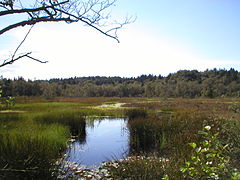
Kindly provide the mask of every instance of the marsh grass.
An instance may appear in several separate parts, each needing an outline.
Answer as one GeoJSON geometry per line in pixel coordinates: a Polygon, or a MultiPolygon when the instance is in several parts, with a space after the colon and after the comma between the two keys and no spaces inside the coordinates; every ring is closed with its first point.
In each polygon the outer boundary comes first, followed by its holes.
{"type": "Polygon", "coordinates": [[[32,103],[16,104],[13,108],[15,109],[24,111],[33,113],[40,112],[49,112],[54,111],[65,110],[79,109],[81,106],[81,104],[77,103],[58,102],[57,102],[42,102],[38,103],[32,103]]]}
{"type": "Polygon", "coordinates": [[[2,123],[6,122],[4,123],[12,121],[17,121],[22,120],[22,118],[21,114],[17,113],[13,113],[5,112],[4,113],[0,113],[0,124],[4,124],[2,123]]]}
{"type": "Polygon", "coordinates": [[[52,101],[28,98],[13,107],[12,111],[23,113],[0,113],[0,175],[0,179],[15,179],[19,179],[26,177],[25,179],[43,179],[54,178],[52,175],[56,167],[54,163],[66,146],[67,138],[70,137],[70,131],[74,134],[79,134],[82,130],[80,126],[84,126],[83,120],[90,117],[103,116],[121,117],[126,115],[126,109],[140,109],[140,111],[132,112],[126,116],[132,117],[128,124],[130,132],[130,149],[131,155],[140,155],[147,158],[134,158],[128,161],[123,160],[118,163],[118,168],[110,167],[108,168],[112,176],[116,179],[123,179],[127,177],[129,179],[159,179],[165,174],[169,175],[170,179],[183,179],[179,167],[191,156],[192,150],[188,145],[189,142],[200,142],[201,140],[196,134],[204,125],[209,124],[213,127],[213,131],[218,132],[222,141],[228,143],[232,149],[231,160],[232,167],[239,167],[239,145],[240,139],[239,134],[240,128],[239,121],[240,115],[228,107],[240,100],[236,99],[179,99],[140,98],[58,98],[52,101]],[[112,103],[125,103],[124,108],[98,108],[102,104],[110,104],[112,103]],[[162,161],[163,158],[168,159],[168,161],[162,161]],[[143,108],[145,112],[141,114],[143,108]]]}
{"type": "Polygon", "coordinates": [[[0,179],[56,179],[52,176],[58,168],[55,163],[62,155],[67,146],[67,142],[70,137],[70,132],[75,135],[83,131],[85,127],[85,122],[80,113],[76,113],[75,111],[68,111],[72,107],[76,107],[76,104],[58,103],[45,103],[23,104],[19,104],[15,107],[15,111],[20,111],[24,113],[17,113],[9,112],[0,114],[0,179]]]}
{"type": "Polygon", "coordinates": [[[39,123],[44,124],[60,124],[69,127],[70,131],[73,136],[76,136],[84,133],[85,135],[85,130],[86,124],[85,119],[82,113],[83,112],[78,112],[73,110],[71,111],[56,111],[44,113],[36,117],[36,121],[39,123]]]}
{"type": "Polygon", "coordinates": [[[129,109],[125,111],[125,116],[126,116],[128,117],[130,121],[137,118],[146,118],[148,115],[148,113],[146,109],[142,108],[132,108],[134,109],[129,109]]]}
{"type": "Polygon", "coordinates": [[[162,155],[171,154],[174,149],[174,151],[179,150],[186,148],[182,145],[190,139],[195,138],[195,132],[202,127],[203,120],[207,118],[193,114],[190,111],[176,110],[169,116],[160,116],[157,114],[151,114],[147,116],[149,117],[143,118],[136,118],[129,120],[130,142],[130,148],[132,153],[137,152],[157,152],[162,155]]]}
{"type": "Polygon", "coordinates": [[[126,159],[113,163],[106,164],[103,168],[107,169],[110,173],[111,174],[109,176],[113,179],[131,179],[135,180],[144,179],[161,179],[165,173],[164,170],[168,165],[168,160],[164,159],[161,159],[154,156],[147,156],[149,157],[143,156],[133,156],[126,159]]]}
{"type": "Polygon", "coordinates": [[[2,179],[22,179],[20,178],[29,179],[40,179],[42,178],[47,179],[51,179],[53,171],[56,170],[55,160],[60,157],[60,153],[66,148],[66,141],[69,136],[69,132],[68,128],[61,125],[55,124],[50,125],[30,124],[29,122],[25,122],[29,125],[27,127],[22,124],[16,128],[9,130],[2,130],[0,134],[0,172],[2,179]]]}
{"type": "MultiPolygon", "coordinates": [[[[130,149],[131,155],[148,155],[154,153],[155,158],[160,158],[164,157],[169,159],[167,166],[160,166],[163,168],[158,172],[164,172],[169,175],[170,179],[184,179],[184,178],[179,170],[182,165],[185,161],[185,159],[189,158],[193,151],[188,145],[189,142],[201,142],[202,140],[197,134],[198,131],[202,129],[205,125],[209,124],[214,127],[213,130],[215,133],[219,133],[222,141],[227,144],[230,144],[232,149],[231,154],[231,163],[234,168],[239,167],[239,145],[239,135],[240,129],[239,122],[239,115],[234,111],[229,111],[228,106],[233,103],[229,103],[229,99],[193,99],[195,100],[187,99],[168,99],[164,102],[144,103],[134,104],[134,108],[138,108],[142,109],[144,106],[148,111],[148,116],[144,118],[140,117],[133,118],[129,121],[130,141],[130,149]],[[149,111],[149,109],[154,111],[149,111]]],[[[153,161],[145,165],[143,162],[141,166],[138,165],[139,161],[132,161],[125,163],[120,163],[118,169],[126,169],[127,175],[123,175],[126,177],[132,177],[132,173],[138,175],[145,171],[145,169],[154,170],[157,162],[153,161]]],[[[153,173],[153,179],[161,179],[158,175],[158,173],[153,173]]],[[[121,177],[121,173],[114,169],[113,174],[115,173],[121,177]]],[[[143,175],[137,179],[144,179],[145,176],[143,175]]]]}

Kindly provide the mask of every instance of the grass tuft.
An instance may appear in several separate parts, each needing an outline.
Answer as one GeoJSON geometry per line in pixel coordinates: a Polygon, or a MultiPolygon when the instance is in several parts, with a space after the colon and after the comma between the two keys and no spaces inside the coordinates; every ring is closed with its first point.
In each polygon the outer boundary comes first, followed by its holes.
{"type": "Polygon", "coordinates": [[[0,168],[1,176],[16,179],[20,179],[20,177],[24,177],[28,179],[32,179],[35,177],[49,179],[47,178],[52,178],[52,171],[56,168],[55,163],[56,159],[60,157],[60,153],[66,148],[66,142],[69,135],[68,128],[58,124],[47,125],[43,125],[29,124],[29,126],[23,130],[19,129],[13,129],[9,131],[4,133],[0,133],[0,168]]]}

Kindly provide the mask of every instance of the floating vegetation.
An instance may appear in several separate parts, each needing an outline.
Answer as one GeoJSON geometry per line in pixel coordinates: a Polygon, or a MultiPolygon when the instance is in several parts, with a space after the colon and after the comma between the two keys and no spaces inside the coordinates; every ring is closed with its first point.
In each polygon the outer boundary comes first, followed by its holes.
{"type": "Polygon", "coordinates": [[[153,172],[160,169],[169,162],[169,159],[163,158],[158,158],[155,156],[133,156],[115,161],[109,161],[101,163],[100,166],[91,167],[91,168],[88,167],[80,164],[67,161],[64,162],[62,167],[61,168],[61,172],[58,177],[58,179],[114,179],[121,179],[134,177],[137,178],[142,177],[140,178],[147,177],[158,177],[162,176],[162,172],[161,171],[160,176],[156,176],[156,171],[154,174],[153,172]],[[148,167],[149,172],[144,171],[139,167],[148,167]],[[154,169],[153,170],[152,165],[155,165],[154,169]],[[144,177],[143,175],[144,172],[144,177]],[[152,173],[151,175],[149,174],[152,173]]]}

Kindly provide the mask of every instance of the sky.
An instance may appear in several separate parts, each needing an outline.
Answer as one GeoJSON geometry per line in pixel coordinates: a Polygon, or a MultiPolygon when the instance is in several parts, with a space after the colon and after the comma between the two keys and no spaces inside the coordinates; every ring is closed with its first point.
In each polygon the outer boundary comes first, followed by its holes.
{"type": "MultiPolygon", "coordinates": [[[[70,24],[62,23],[42,23],[35,25],[24,44],[18,52],[33,52],[33,56],[39,59],[50,61],[44,65],[28,59],[23,59],[11,65],[0,68],[0,74],[5,78],[23,77],[26,79],[39,79],[62,78],[89,76],[108,76],[135,77],[145,74],[161,75],[165,76],[180,70],[195,70],[202,71],[215,68],[220,69],[228,69],[233,68],[239,71],[240,69],[240,0],[118,0],[115,6],[111,8],[111,16],[120,22],[127,16],[137,17],[135,22],[123,27],[118,33],[120,44],[115,40],[108,37],[89,27],[84,26],[80,23],[74,23],[70,24]]],[[[0,36],[0,59],[7,58],[17,47],[30,27],[25,27],[12,30],[0,36]]],[[[0,28],[17,18],[16,17],[0,18],[0,28]]]]}

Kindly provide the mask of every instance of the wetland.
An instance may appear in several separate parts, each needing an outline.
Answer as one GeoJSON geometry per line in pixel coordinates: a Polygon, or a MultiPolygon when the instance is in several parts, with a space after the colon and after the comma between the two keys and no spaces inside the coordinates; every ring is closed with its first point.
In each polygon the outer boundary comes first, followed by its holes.
{"type": "MultiPolygon", "coordinates": [[[[172,98],[56,98],[51,100],[42,98],[18,97],[15,105],[9,109],[3,109],[0,114],[0,175],[1,179],[98,179],[147,179],[159,179],[163,178],[178,179],[191,176],[191,172],[186,166],[185,162],[191,163],[192,156],[196,156],[193,147],[206,145],[206,142],[215,142],[219,146],[209,145],[211,152],[219,151],[221,159],[216,158],[208,169],[214,169],[218,177],[238,177],[240,131],[239,98],[228,98],[208,99],[204,98],[194,99],[172,98]],[[222,162],[224,166],[217,166],[222,162]],[[216,138],[210,141],[211,136],[216,138]],[[212,133],[210,137],[205,136],[212,133]],[[203,127],[212,127],[206,129],[203,127]]],[[[210,160],[200,153],[199,158],[208,165],[210,160]]],[[[201,177],[200,167],[195,164],[197,170],[195,176],[201,177]]]]}

